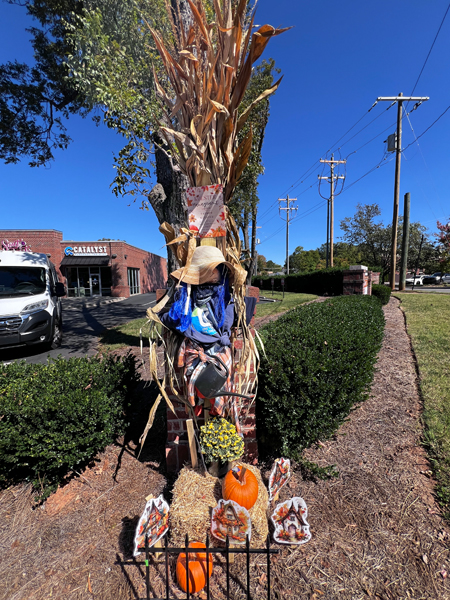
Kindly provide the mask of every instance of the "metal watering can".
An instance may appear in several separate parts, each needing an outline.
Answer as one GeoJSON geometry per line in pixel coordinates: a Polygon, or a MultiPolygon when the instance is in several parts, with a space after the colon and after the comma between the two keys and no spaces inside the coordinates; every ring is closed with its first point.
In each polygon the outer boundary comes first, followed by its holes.
{"type": "Polygon", "coordinates": [[[208,363],[202,370],[196,379],[195,384],[196,391],[199,397],[209,399],[222,396],[236,396],[250,400],[254,397],[233,392],[222,391],[222,389],[229,376],[229,369],[225,364],[218,356],[214,356],[212,361],[208,363]],[[218,361],[218,365],[213,361],[218,361]]]}

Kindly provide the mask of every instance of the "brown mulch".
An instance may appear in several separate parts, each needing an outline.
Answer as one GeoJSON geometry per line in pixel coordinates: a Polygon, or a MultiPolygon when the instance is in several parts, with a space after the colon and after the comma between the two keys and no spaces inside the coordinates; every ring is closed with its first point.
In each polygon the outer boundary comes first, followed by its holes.
{"type": "MultiPolygon", "coordinates": [[[[321,465],[336,465],[340,477],[324,481],[303,481],[298,469],[282,492],[280,502],[298,494],[306,500],[312,537],[308,544],[297,547],[280,547],[281,553],[273,559],[272,598],[317,600],[322,599],[450,599],[450,585],[446,573],[450,573],[448,528],[443,521],[433,497],[433,483],[424,451],[420,444],[420,401],[413,355],[398,300],[392,298],[385,308],[386,331],[370,398],[353,412],[334,438],[306,451],[306,458],[321,465]]],[[[55,493],[40,507],[33,507],[33,493],[25,484],[0,492],[0,600],[37,600],[66,598],[72,600],[133,600],[146,597],[142,565],[130,564],[134,529],[149,493],[170,495],[161,465],[162,455],[150,445],[141,463],[134,457],[138,432],[125,439],[123,445],[111,446],[91,465],[55,493]]],[[[256,599],[264,598],[266,578],[263,558],[252,559],[252,596],[256,599]]],[[[240,556],[233,565],[232,598],[245,598],[241,583],[245,569],[240,556]]],[[[134,416],[140,428],[144,426],[152,389],[140,391],[140,404],[134,416]]],[[[151,593],[161,591],[164,569],[159,564],[152,570],[151,593]]],[[[216,564],[214,578],[222,582],[221,564],[216,564]]],[[[223,598],[223,588],[217,587],[213,598],[223,598]]],[[[160,444],[155,431],[155,447],[160,444]]]]}

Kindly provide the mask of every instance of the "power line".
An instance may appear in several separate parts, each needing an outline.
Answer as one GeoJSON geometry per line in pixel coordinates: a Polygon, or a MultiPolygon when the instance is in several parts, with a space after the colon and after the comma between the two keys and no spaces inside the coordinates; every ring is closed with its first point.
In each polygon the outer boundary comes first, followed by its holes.
{"type": "Polygon", "coordinates": [[[439,34],[448,13],[450,8],[450,2],[449,4],[440,25],[434,39],[430,49],[423,65],[410,96],[412,96],[416,88],[422,74],[432,51],[439,34]]]}
{"type": "MultiPolygon", "coordinates": [[[[409,113],[404,112],[407,119],[414,137],[417,144],[418,149],[422,157],[422,159],[428,172],[431,181],[435,190],[436,195],[439,201],[440,207],[443,213],[443,208],[441,202],[441,200],[429,168],[422,151],[420,144],[418,143],[416,135],[411,122],[409,118],[409,113]]],[[[432,207],[426,195],[423,191],[419,183],[419,186],[423,194],[432,213],[435,217],[437,219],[436,215],[435,215],[432,207]]],[[[405,157],[406,159],[406,154],[405,157]]]]}
{"type": "Polygon", "coordinates": [[[430,129],[446,114],[449,109],[450,111],[450,104],[437,119],[425,130],[418,136],[417,135],[416,139],[403,149],[402,152],[403,152],[412,145],[417,142],[417,140],[425,134],[430,129]]]}

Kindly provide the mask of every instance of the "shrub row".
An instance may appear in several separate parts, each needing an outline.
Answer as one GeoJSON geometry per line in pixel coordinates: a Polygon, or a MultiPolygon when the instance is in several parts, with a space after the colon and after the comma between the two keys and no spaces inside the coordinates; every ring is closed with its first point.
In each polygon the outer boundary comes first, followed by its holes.
{"type": "Polygon", "coordinates": [[[374,284],[373,286],[372,284],[372,295],[376,297],[380,300],[383,305],[386,305],[389,301],[391,294],[391,288],[387,285],[378,284],[374,284]]]}
{"type": "Polygon", "coordinates": [[[366,399],[373,377],[376,358],[382,342],[384,326],[384,317],[379,299],[368,296],[345,296],[297,308],[259,330],[265,344],[266,358],[262,359],[259,375],[259,395],[257,405],[257,427],[261,456],[280,455],[298,459],[302,450],[317,441],[329,437],[347,417],[353,406],[366,399]]]}
{"type": "Polygon", "coordinates": [[[0,366],[0,484],[3,486],[29,480],[40,492],[42,498],[48,496],[65,475],[90,460],[98,452],[114,441],[117,435],[123,433],[125,425],[125,411],[130,390],[139,377],[136,369],[135,358],[130,354],[121,359],[111,357],[103,358],[74,358],[67,360],[59,358],[44,365],[27,364],[23,361],[0,366]]]}
{"type": "MultiPolygon", "coordinates": [[[[331,269],[318,270],[308,273],[288,275],[284,277],[285,283],[285,291],[297,293],[308,293],[320,295],[337,296],[343,294],[343,269],[339,268],[329,268],[331,269]]],[[[272,290],[271,283],[271,279],[274,278],[274,291],[282,291],[281,280],[283,276],[265,276],[263,277],[257,276],[252,279],[252,285],[258,287],[263,290],[272,290]]]]}

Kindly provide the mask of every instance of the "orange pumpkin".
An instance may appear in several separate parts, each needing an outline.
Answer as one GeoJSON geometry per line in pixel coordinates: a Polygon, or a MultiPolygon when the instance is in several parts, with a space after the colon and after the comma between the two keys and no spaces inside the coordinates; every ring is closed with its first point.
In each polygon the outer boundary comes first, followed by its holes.
{"type": "Polygon", "coordinates": [[[242,466],[238,466],[229,471],[223,480],[222,489],[222,495],[225,500],[232,500],[248,510],[254,506],[258,497],[258,482],[256,476],[249,470],[242,466]]]}
{"type": "MultiPolygon", "coordinates": [[[[189,593],[197,593],[205,587],[206,583],[206,552],[188,552],[189,561],[188,565],[189,575],[189,593]]],[[[178,584],[185,593],[187,590],[186,562],[186,553],[180,553],[177,561],[176,572],[177,580],[178,584]]],[[[197,542],[190,542],[188,548],[200,548],[205,549],[206,547],[203,543],[197,542]]],[[[213,570],[212,556],[208,555],[208,568],[210,578],[213,570]]]]}

